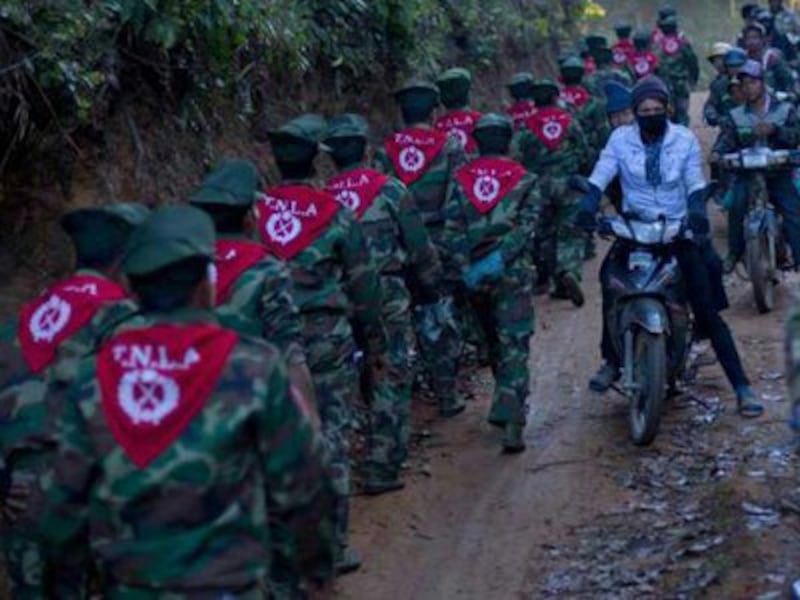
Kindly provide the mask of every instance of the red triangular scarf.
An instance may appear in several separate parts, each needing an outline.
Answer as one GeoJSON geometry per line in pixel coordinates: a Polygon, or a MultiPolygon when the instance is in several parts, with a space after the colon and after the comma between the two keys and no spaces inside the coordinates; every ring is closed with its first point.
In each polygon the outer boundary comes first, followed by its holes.
{"type": "Polygon", "coordinates": [[[532,117],[527,121],[526,125],[542,142],[551,151],[557,149],[565,138],[569,130],[569,127],[572,121],[572,116],[566,111],[554,106],[550,106],[541,109],[532,117]]]}
{"type": "Polygon", "coordinates": [[[216,274],[216,305],[218,306],[228,301],[234,284],[243,273],[266,256],[266,252],[261,244],[245,240],[228,240],[222,239],[217,241],[215,262],[216,274]]]}
{"type": "Polygon", "coordinates": [[[508,158],[497,158],[481,157],[466,164],[456,172],[455,178],[462,187],[468,198],[479,213],[484,214],[492,210],[519,182],[526,171],[523,166],[508,158]]]}
{"type": "Polygon", "coordinates": [[[477,146],[475,139],[473,137],[474,130],[481,116],[481,112],[466,110],[454,110],[440,117],[435,121],[434,125],[437,129],[457,138],[460,143],[462,148],[468,153],[474,152],[477,146]]]}
{"type": "Polygon", "coordinates": [[[630,57],[630,66],[636,77],[640,79],[648,76],[654,73],[658,66],[659,60],[657,56],[650,52],[644,52],[640,53],[636,53],[630,57]]]}
{"type": "Polygon", "coordinates": [[[313,243],[324,230],[339,209],[339,205],[329,193],[306,185],[281,185],[266,190],[257,204],[258,228],[261,239],[269,251],[285,260],[289,260],[313,243]]]}
{"type": "Polygon", "coordinates": [[[100,386],[102,407],[106,422],[114,437],[129,458],[140,468],[144,468],[171,445],[184,431],[191,421],[203,407],[215,389],[227,360],[237,341],[237,335],[232,331],[205,324],[180,325],[162,324],[148,328],[124,331],[115,336],[104,345],[97,358],[97,378],[100,386]]]}
{"type": "Polygon", "coordinates": [[[365,212],[370,208],[381,189],[390,178],[372,169],[363,168],[349,171],[339,174],[329,179],[326,185],[326,190],[342,205],[355,212],[357,219],[361,219],[365,212]]]}
{"type": "Polygon", "coordinates": [[[582,108],[587,104],[591,97],[590,93],[583,86],[570,86],[562,89],[561,98],[568,104],[578,109],[582,108]]]}
{"type": "Polygon", "coordinates": [[[630,39],[623,39],[616,43],[612,48],[614,63],[619,66],[623,66],[627,64],[630,56],[634,51],[635,47],[633,43],[630,39]]]}
{"type": "Polygon", "coordinates": [[[434,129],[410,128],[399,132],[387,139],[384,145],[387,153],[393,164],[398,177],[404,184],[409,185],[416,181],[426,173],[432,162],[440,153],[448,139],[448,135],[434,129]]]}
{"type": "Polygon", "coordinates": [[[593,57],[589,56],[589,57],[584,58],[584,69],[586,75],[591,75],[597,72],[597,66],[595,61],[593,57]]]}
{"type": "Polygon", "coordinates": [[[683,46],[684,40],[677,35],[664,35],[661,39],[659,44],[662,51],[668,56],[673,56],[679,53],[683,46]]]}
{"type": "Polygon", "coordinates": [[[538,110],[532,100],[518,100],[508,109],[507,113],[511,118],[515,129],[518,129],[524,126],[528,119],[529,119],[536,114],[538,110]]]}
{"type": "Polygon", "coordinates": [[[24,305],[19,314],[18,336],[24,358],[32,372],[37,373],[51,364],[61,343],[74,334],[89,322],[104,304],[125,299],[128,295],[123,288],[115,282],[101,277],[89,275],[75,275],[54,285],[36,299],[24,305]]]}

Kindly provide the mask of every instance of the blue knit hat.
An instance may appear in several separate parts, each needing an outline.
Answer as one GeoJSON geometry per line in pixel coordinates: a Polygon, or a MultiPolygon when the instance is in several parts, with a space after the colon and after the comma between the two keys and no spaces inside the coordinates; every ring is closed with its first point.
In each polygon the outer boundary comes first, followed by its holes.
{"type": "Polygon", "coordinates": [[[609,115],[621,112],[631,108],[631,93],[630,89],[615,81],[611,81],[605,85],[604,91],[607,101],[606,111],[609,115]]]}

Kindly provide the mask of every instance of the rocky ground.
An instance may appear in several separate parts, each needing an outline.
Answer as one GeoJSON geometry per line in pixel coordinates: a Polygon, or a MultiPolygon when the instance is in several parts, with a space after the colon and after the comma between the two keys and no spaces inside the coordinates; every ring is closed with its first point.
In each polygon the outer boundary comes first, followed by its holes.
{"type": "MultiPolygon", "coordinates": [[[[748,421],[736,416],[733,397],[717,364],[702,367],[695,382],[667,408],[659,436],[650,448],[638,448],[628,440],[625,401],[613,394],[597,397],[585,387],[599,360],[600,297],[596,277],[599,260],[586,265],[588,301],[583,310],[537,297],[537,332],[532,344],[531,371],[534,376],[527,433],[528,451],[517,458],[499,455],[499,433],[485,422],[492,387],[488,372],[480,372],[464,384],[475,396],[467,413],[447,423],[434,419],[428,406],[417,406],[416,443],[404,491],[385,497],[354,500],[353,544],[366,555],[362,571],[342,579],[337,587],[339,598],[423,599],[472,598],[784,598],[800,574],[800,483],[795,445],[786,424],[788,408],[784,375],[783,323],[800,279],[789,275],[781,286],[777,310],[768,315],[758,316],[746,281],[733,274],[726,283],[733,307],[725,314],[767,413],[760,420],[748,421]]],[[[715,215],[720,247],[724,248],[722,215],[715,215]]],[[[698,127],[699,135],[707,145],[714,132],[698,127]]]]}

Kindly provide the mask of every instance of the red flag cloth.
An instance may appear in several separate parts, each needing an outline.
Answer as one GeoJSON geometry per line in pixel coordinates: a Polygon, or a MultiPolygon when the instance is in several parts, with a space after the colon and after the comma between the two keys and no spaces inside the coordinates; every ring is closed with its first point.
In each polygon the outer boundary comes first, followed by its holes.
{"type": "Polygon", "coordinates": [[[674,56],[680,52],[684,44],[684,40],[678,35],[664,35],[660,40],[659,45],[664,53],[669,56],[674,56]]]}
{"type": "Polygon", "coordinates": [[[61,343],[74,334],[89,322],[104,304],[125,299],[128,295],[119,284],[101,277],[89,275],[75,275],[54,285],[36,299],[24,305],[19,314],[18,336],[24,358],[32,372],[38,373],[51,364],[61,343]]]}
{"type": "Polygon", "coordinates": [[[526,125],[545,145],[551,151],[557,149],[565,138],[568,132],[573,117],[566,111],[554,106],[551,106],[539,109],[537,113],[527,121],[526,125]]]}
{"type": "Polygon", "coordinates": [[[216,271],[216,305],[218,306],[228,301],[234,284],[245,271],[256,264],[266,256],[266,251],[260,243],[244,240],[218,240],[216,244],[216,255],[214,264],[216,271]]]}
{"type": "Polygon", "coordinates": [[[497,158],[481,157],[470,162],[462,167],[456,172],[455,177],[464,190],[471,203],[481,214],[485,214],[492,210],[519,182],[526,171],[523,166],[508,158],[497,158]]]}
{"type": "Polygon", "coordinates": [[[325,189],[342,205],[354,212],[359,220],[371,206],[382,188],[390,178],[373,169],[363,168],[351,170],[334,176],[327,181],[325,189]]]}
{"type": "Polygon", "coordinates": [[[317,239],[325,230],[331,220],[339,209],[339,204],[328,192],[305,185],[279,185],[266,190],[256,205],[259,235],[269,251],[284,260],[289,260],[302,251],[317,239]]]}
{"type": "Polygon", "coordinates": [[[634,54],[630,57],[630,65],[631,69],[637,78],[641,79],[654,73],[658,67],[660,62],[657,56],[651,52],[648,51],[634,54]]]}
{"type": "Polygon", "coordinates": [[[528,119],[535,115],[538,110],[532,100],[520,100],[515,103],[508,109],[507,113],[511,118],[515,129],[519,129],[524,126],[528,119]]]}
{"type": "Polygon", "coordinates": [[[582,86],[570,86],[562,88],[561,98],[568,104],[578,109],[580,109],[587,104],[591,97],[590,93],[582,86]]]}
{"type": "Polygon", "coordinates": [[[473,136],[474,130],[481,116],[481,112],[466,110],[457,110],[449,112],[438,118],[434,123],[435,128],[457,138],[462,148],[468,153],[474,152],[477,148],[477,144],[473,136]]]}
{"type": "Polygon", "coordinates": [[[448,135],[436,129],[410,128],[394,134],[384,144],[387,153],[394,166],[398,177],[404,184],[409,185],[415,182],[426,173],[432,162],[440,153],[448,139],[448,135]]]}
{"type": "Polygon", "coordinates": [[[635,47],[631,39],[621,39],[612,47],[613,59],[614,63],[618,66],[623,66],[627,64],[630,56],[634,53],[635,47]]]}
{"type": "Polygon", "coordinates": [[[116,335],[103,346],[97,360],[97,373],[104,417],[114,437],[129,458],[140,468],[145,468],[179,437],[202,408],[215,389],[227,360],[237,341],[236,333],[216,326],[203,324],[185,325],[162,324],[143,329],[128,330],[116,335]]]}

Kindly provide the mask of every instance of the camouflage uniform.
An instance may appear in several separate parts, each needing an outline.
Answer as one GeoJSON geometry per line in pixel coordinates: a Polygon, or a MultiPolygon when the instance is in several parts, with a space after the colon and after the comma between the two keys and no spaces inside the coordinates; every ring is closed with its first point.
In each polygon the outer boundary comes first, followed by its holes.
{"type": "MultiPolygon", "coordinates": [[[[441,146],[440,151],[426,161],[425,166],[409,178],[390,157],[388,150],[392,143],[402,138],[408,131],[429,132],[424,128],[409,128],[390,137],[376,155],[376,168],[380,171],[397,177],[405,182],[432,241],[436,247],[443,267],[443,278],[440,288],[443,295],[454,296],[460,285],[459,259],[450,253],[444,222],[444,209],[453,187],[452,174],[465,162],[465,155],[459,143],[454,138],[448,138],[441,146]]],[[[457,322],[452,305],[445,299],[437,306],[435,311],[424,311],[424,304],[415,300],[416,324],[421,353],[434,391],[438,397],[443,414],[460,411],[461,403],[456,394],[456,380],[462,345],[460,326],[457,322]]],[[[433,87],[434,101],[438,94],[433,86],[425,87],[424,83],[412,82],[399,91],[397,97],[402,104],[405,96],[418,93],[422,95],[433,87]]],[[[412,295],[417,296],[417,291],[412,284],[412,295]]]]}
{"type": "MultiPolygon", "coordinates": [[[[570,225],[577,210],[582,191],[573,189],[573,178],[588,167],[587,154],[588,145],[583,131],[577,119],[557,114],[554,119],[560,119],[559,135],[551,140],[547,140],[548,130],[547,118],[541,116],[545,108],[540,106],[540,113],[530,121],[528,126],[517,134],[514,141],[514,158],[523,164],[527,170],[538,175],[541,181],[542,211],[537,237],[539,241],[539,250],[537,256],[537,267],[552,275],[557,282],[568,274],[576,282],[580,282],[582,277],[582,265],[585,246],[583,235],[570,225]],[[538,135],[530,128],[535,121],[543,125],[538,135]]],[[[551,81],[543,80],[537,85],[558,90],[556,85],[551,81]]],[[[562,292],[557,285],[556,295],[560,296],[562,292]]]]}
{"type": "MultiPolygon", "coordinates": [[[[495,424],[521,429],[525,422],[525,402],[529,394],[530,378],[528,363],[530,338],[534,328],[533,297],[533,241],[541,204],[536,186],[536,178],[516,162],[487,150],[501,150],[483,146],[481,150],[481,157],[462,167],[456,174],[457,186],[447,208],[447,227],[453,229],[453,254],[469,256],[464,271],[499,251],[503,268],[498,278],[488,278],[468,284],[470,300],[476,308],[489,343],[490,363],[496,383],[489,420],[495,424]],[[483,204],[493,205],[487,211],[483,204]]],[[[511,138],[512,124],[508,118],[491,114],[481,118],[476,134],[507,131],[506,149],[511,138]]]]}
{"type": "MultiPolygon", "coordinates": [[[[59,423],[60,450],[48,488],[43,519],[45,538],[55,562],[57,582],[74,576],[74,550],[84,547],[87,531],[104,598],[264,598],[271,561],[270,545],[277,536],[296,549],[296,569],[314,581],[332,577],[331,492],[325,473],[324,449],[306,400],[292,384],[279,351],[273,346],[220,327],[209,310],[180,308],[130,319],[109,338],[97,356],[82,360],[62,384],[52,387],[53,400],[64,408],[59,423]]],[[[147,276],[189,257],[213,259],[214,237],[212,222],[201,212],[189,207],[172,207],[157,212],[135,233],[123,268],[131,277],[147,276]]]]}
{"type": "Polygon", "coordinates": [[[388,339],[387,369],[383,377],[370,383],[370,401],[371,425],[365,489],[369,494],[396,489],[401,466],[407,460],[413,375],[414,329],[411,308],[412,299],[405,279],[413,281],[417,291],[431,301],[438,296],[437,287],[442,277],[438,256],[407,187],[397,179],[363,167],[363,156],[368,128],[365,120],[358,115],[346,114],[329,121],[326,142],[341,173],[328,181],[327,189],[343,205],[354,211],[362,227],[371,254],[380,277],[383,301],[381,312],[388,339]],[[353,138],[362,140],[361,151],[346,155],[348,145],[353,138]]]}
{"type": "MultiPolygon", "coordinates": [[[[688,126],[689,122],[689,108],[692,87],[696,86],[699,76],[699,70],[698,59],[688,40],[676,34],[672,35],[666,35],[656,47],[656,54],[659,59],[659,75],[667,84],[670,90],[675,112],[672,118],[673,122],[683,125],[688,126]]],[[[658,22],[663,32],[665,27],[677,27],[677,20],[673,16],[658,22]]]]}
{"type": "Polygon", "coordinates": [[[736,105],[729,90],[730,86],[730,79],[727,75],[719,74],[712,82],[709,87],[709,94],[703,109],[703,115],[706,122],[709,126],[715,127],[719,127],[726,116],[736,105]]]}
{"type": "MultiPolygon", "coordinates": [[[[3,522],[1,535],[9,583],[14,599],[52,597],[54,580],[44,556],[40,517],[43,503],[41,484],[54,458],[57,442],[53,423],[61,407],[46,402],[46,388],[56,363],[88,355],[111,326],[130,316],[136,309],[122,288],[102,272],[81,267],[70,277],[52,286],[36,300],[27,305],[18,316],[7,323],[0,331],[0,464],[15,479],[30,481],[30,493],[23,513],[13,522],[3,522]],[[71,305],[71,316],[60,326],[67,337],[61,340],[57,332],[59,319],[51,320],[52,330],[48,333],[38,332],[43,346],[23,344],[20,335],[25,327],[33,331],[40,311],[29,311],[27,307],[55,306],[54,297],[71,305]],[[81,306],[92,306],[91,314],[83,312],[81,306]]],[[[78,234],[70,230],[70,223],[85,222],[87,230],[91,226],[102,229],[105,218],[120,218],[131,228],[143,219],[147,210],[138,204],[119,204],[100,209],[85,209],[72,212],[64,219],[65,228],[75,238],[78,234]]],[[[128,236],[120,232],[117,252],[128,236]]],[[[88,564],[88,557],[84,554],[78,558],[88,564]]],[[[98,230],[94,235],[109,235],[98,230]]]]}
{"type": "Polygon", "coordinates": [[[604,98],[606,85],[613,80],[626,87],[632,86],[633,82],[625,66],[615,68],[613,52],[608,46],[607,39],[603,36],[592,35],[587,37],[588,46],[597,66],[597,71],[587,76],[584,82],[585,87],[595,96],[604,98]]]}
{"type": "Polygon", "coordinates": [[[562,62],[561,71],[565,84],[561,91],[561,98],[575,114],[585,134],[588,150],[586,159],[587,165],[592,166],[599,156],[600,151],[604,148],[610,134],[610,128],[607,116],[604,95],[591,94],[582,84],[584,70],[582,61],[577,57],[571,57],[562,62]],[[580,73],[580,78],[576,77],[574,85],[569,84],[573,73],[580,73]]]}

